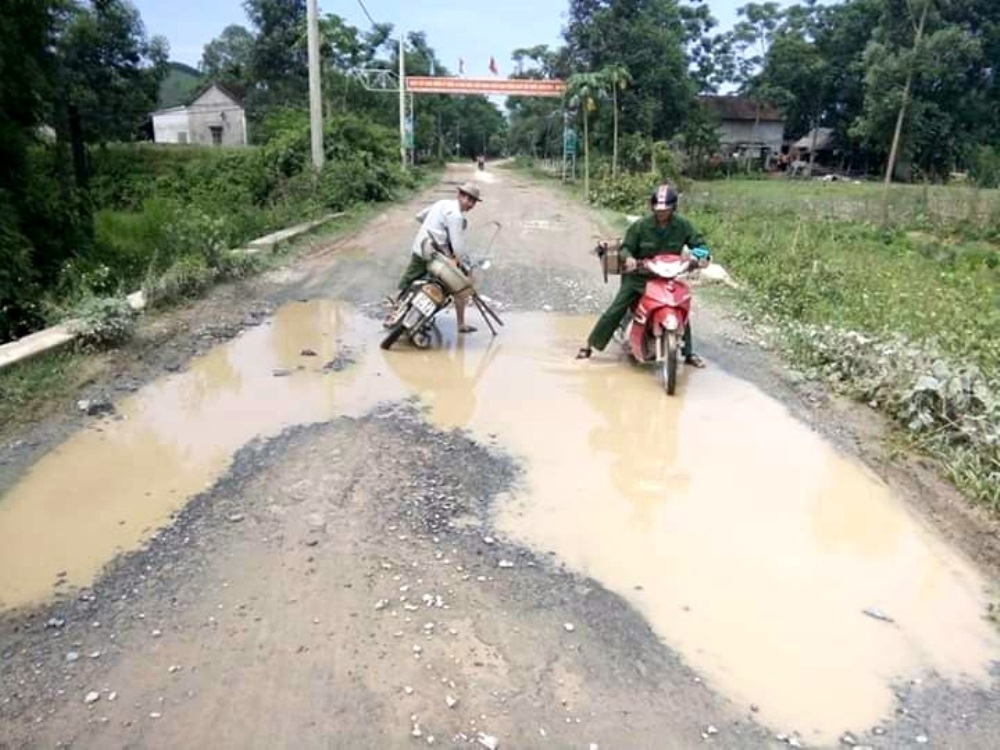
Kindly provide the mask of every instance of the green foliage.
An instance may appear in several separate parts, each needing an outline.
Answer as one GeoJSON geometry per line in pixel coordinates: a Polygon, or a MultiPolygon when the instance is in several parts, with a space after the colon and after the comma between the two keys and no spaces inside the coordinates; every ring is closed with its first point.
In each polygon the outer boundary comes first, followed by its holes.
{"type": "Polygon", "coordinates": [[[83,302],[76,311],[74,324],[71,328],[76,335],[79,345],[87,349],[101,349],[119,345],[127,341],[133,335],[138,314],[123,297],[91,297],[83,302]]]}
{"type": "Polygon", "coordinates": [[[53,408],[61,408],[78,386],[90,375],[79,354],[68,348],[40,355],[18,365],[0,370],[0,435],[10,435],[22,425],[30,422],[53,408]]]}
{"type": "Polygon", "coordinates": [[[980,146],[975,151],[971,161],[970,174],[979,186],[985,188],[1000,188],[1000,149],[987,146],[980,146]]]}
{"type": "Polygon", "coordinates": [[[209,266],[204,258],[194,255],[186,255],[180,257],[161,274],[151,277],[142,289],[150,307],[170,305],[188,298],[200,296],[213,283],[217,273],[209,266]]]}
{"type": "Polygon", "coordinates": [[[244,27],[237,25],[231,25],[226,27],[218,38],[212,40],[205,46],[200,66],[203,74],[207,79],[238,89],[244,89],[252,83],[251,70],[255,40],[254,35],[244,27]]]}
{"type": "MultiPolygon", "coordinates": [[[[738,183],[696,184],[685,212],[711,239],[716,258],[750,290],[743,300],[810,375],[887,412],[927,451],[941,459],[948,474],[973,496],[1000,510],[1000,343],[995,332],[1000,329],[1000,252],[995,246],[956,235],[938,236],[915,230],[921,226],[968,231],[969,215],[956,213],[973,192],[939,187],[931,206],[955,192],[951,225],[936,221],[925,226],[922,212],[927,209],[919,190],[901,191],[911,206],[899,228],[885,229],[865,221],[864,207],[871,194],[862,186],[825,186],[813,192],[788,183],[738,183]]],[[[1000,212],[1000,196],[992,194],[987,211],[980,213],[978,233],[987,233],[1000,212]]]]}
{"type": "MultiPolygon", "coordinates": [[[[627,90],[619,92],[623,131],[644,133],[658,139],[668,139],[678,131],[694,101],[695,85],[689,73],[689,62],[685,47],[706,29],[707,17],[684,12],[678,3],[671,0],[644,0],[640,2],[597,3],[590,0],[571,0],[565,30],[568,60],[572,71],[595,72],[614,65],[621,65],[631,73],[634,82],[627,90]]],[[[610,145],[613,138],[613,111],[608,107],[594,125],[600,143],[610,145]]]]}
{"type": "Polygon", "coordinates": [[[195,69],[182,63],[171,62],[166,65],[166,72],[159,87],[157,105],[158,109],[164,109],[185,104],[202,84],[203,79],[201,74],[195,69]]]}
{"type": "Polygon", "coordinates": [[[125,0],[104,0],[93,3],[70,2],[58,35],[57,52],[59,63],[58,85],[69,104],[78,108],[82,121],[84,138],[91,142],[137,140],[140,127],[157,105],[160,84],[167,72],[168,45],[163,37],[147,38],[141,18],[135,6],[125,0]]]}
{"type": "Polygon", "coordinates": [[[0,341],[20,336],[28,332],[41,321],[41,314],[36,300],[37,290],[37,274],[32,263],[32,245],[21,232],[17,216],[10,201],[4,191],[0,191],[0,341]]]}

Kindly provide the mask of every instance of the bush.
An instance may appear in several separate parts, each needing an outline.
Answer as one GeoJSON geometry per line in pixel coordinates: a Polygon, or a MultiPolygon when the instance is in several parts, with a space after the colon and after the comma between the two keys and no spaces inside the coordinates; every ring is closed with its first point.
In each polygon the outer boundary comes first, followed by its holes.
{"type": "Polygon", "coordinates": [[[143,290],[149,307],[163,306],[175,303],[187,298],[199,296],[210,286],[217,276],[217,272],[209,266],[203,257],[195,256],[182,256],[161,275],[153,277],[144,285],[143,290]]]}
{"type": "Polygon", "coordinates": [[[690,181],[677,175],[665,176],[653,173],[622,173],[616,178],[612,178],[608,172],[603,170],[591,190],[591,202],[600,206],[624,212],[643,212],[648,205],[649,197],[654,188],[662,181],[669,181],[682,193],[690,187],[690,181]]]}
{"type": "Polygon", "coordinates": [[[80,305],[76,312],[77,320],[71,330],[77,337],[79,344],[86,348],[101,349],[119,345],[130,339],[134,332],[137,313],[125,299],[116,297],[92,297],[80,305]]]}
{"type": "Polygon", "coordinates": [[[1000,149],[987,146],[980,146],[976,151],[972,160],[970,171],[972,177],[981,188],[1000,188],[1000,149]]]}

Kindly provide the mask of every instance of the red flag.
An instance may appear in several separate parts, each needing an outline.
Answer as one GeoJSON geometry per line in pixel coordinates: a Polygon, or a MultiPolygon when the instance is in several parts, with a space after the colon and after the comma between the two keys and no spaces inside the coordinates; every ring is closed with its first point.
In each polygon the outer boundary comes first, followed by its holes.
{"type": "Polygon", "coordinates": [[[498,74],[497,66],[495,60],[493,56],[490,57],[489,68],[490,72],[494,74],[498,74]]]}
{"type": "Polygon", "coordinates": [[[465,69],[464,63],[464,59],[460,58],[459,61],[459,75],[464,75],[465,69]]]}

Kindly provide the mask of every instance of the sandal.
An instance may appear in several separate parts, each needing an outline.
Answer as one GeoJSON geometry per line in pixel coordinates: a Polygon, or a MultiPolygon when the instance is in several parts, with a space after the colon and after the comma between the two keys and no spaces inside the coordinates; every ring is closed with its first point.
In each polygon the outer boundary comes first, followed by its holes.
{"type": "Polygon", "coordinates": [[[589,359],[592,354],[592,348],[588,346],[579,349],[576,355],[575,359],[589,359]]]}
{"type": "Polygon", "coordinates": [[[692,354],[684,359],[685,364],[690,365],[697,368],[704,368],[707,366],[705,362],[698,354],[692,354]]]}
{"type": "Polygon", "coordinates": [[[476,327],[469,325],[463,325],[458,328],[458,332],[463,334],[476,332],[478,330],[476,327]]]}

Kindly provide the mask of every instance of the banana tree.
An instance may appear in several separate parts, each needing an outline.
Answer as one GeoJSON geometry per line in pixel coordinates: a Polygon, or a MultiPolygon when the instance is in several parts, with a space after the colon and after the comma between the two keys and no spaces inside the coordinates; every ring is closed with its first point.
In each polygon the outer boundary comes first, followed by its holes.
{"type": "Polygon", "coordinates": [[[584,188],[586,200],[590,201],[589,180],[589,113],[595,110],[599,99],[606,95],[607,91],[605,78],[601,75],[596,73],[578,73],[569,77],[566,86],[566,93],[570,107],[581,110],[583,115],[584,135],[583,141],[584,149],[584,188]]]}
{"type": "Polygon", "coordinates": [[[628,69],[620,63],[615,63],[603,68],[600,74],[604,79],[607,87],[611,91],[613,103],[613,149],[612,176],[616,179],[618,172],[619,113],[618,98],[618,91],[624,91],[632,83],[633,79],[628,69]]]}

